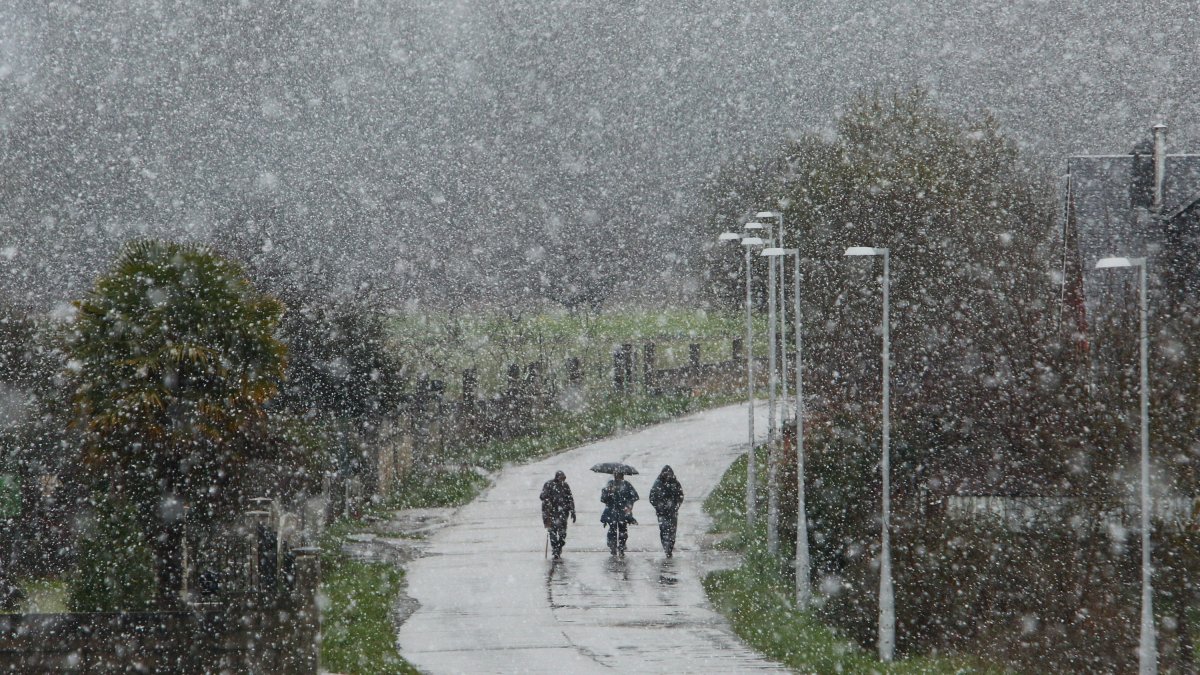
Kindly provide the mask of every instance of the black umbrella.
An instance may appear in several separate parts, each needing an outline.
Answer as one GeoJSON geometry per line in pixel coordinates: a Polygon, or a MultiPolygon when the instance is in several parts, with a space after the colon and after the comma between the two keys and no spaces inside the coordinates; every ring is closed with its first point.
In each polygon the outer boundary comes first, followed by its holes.
{"type": "Polygon", "coordinates": [[[610,474],[621,473],[625,475],[637,475],[638,471],[633,467],[627,464],[616,462],[603,462],[595,465],[591,467],[591,471],[599,473],[605,473],[610,474]]]}

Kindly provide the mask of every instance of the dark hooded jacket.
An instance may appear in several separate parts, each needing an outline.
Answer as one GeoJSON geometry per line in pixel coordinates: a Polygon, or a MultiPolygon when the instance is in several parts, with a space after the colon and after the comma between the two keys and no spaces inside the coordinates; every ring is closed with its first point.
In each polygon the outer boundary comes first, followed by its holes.
{"type": "Polygon", "coordinates": [[[601,500],[606,506],[601,518],[601,523],[606,524],[623,522],[633,524],[637,523],[632,514],[633,504],[640,499],[636,489],[626,480],[616,481],[611,479],[601,493],[601,500]]]}
{"type": "Polygon", "coordinates": [[[651,488],[649,495],[649,500],[659,518],[675,516],[683,500],[684,495],[682,487],[669,466],[665,466],[651,488]]]}
{"type": "Polygon", "coordinates": [[[571,489],[565,480],[560,481],[552,478],[544,484],[540,496],[542,504],[542,515],[544,526],[548,528],[554,523],[565,524],[567,517],[575,515],[575,506],[571,489]]]}

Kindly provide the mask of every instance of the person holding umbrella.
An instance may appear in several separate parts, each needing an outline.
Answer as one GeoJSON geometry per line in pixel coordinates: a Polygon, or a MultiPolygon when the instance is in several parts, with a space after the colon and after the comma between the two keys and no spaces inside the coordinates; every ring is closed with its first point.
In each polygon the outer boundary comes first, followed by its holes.
{"type": "Polygon", "coordinates": [[[682,486],[675,476],[671,467],[667,464],[662,469],[649,494],[649,502],[655,509],[660,531],[660,540],[667,558],[672,557],[677,527],[678,511],[684,497],[682,486]]]}
{"type": "Polygon", "coordinates": [[[576,519],[575,506],[571,490],[566,481],[565,473],[561,470],[556,472],[555,477],[544,484],[540,494],[540,499],[542,503],[542,516],[544,525],[547,530],[554,561],[560,560],[566,537],[568,514],[574,523],[576,519]]]}
{"type": "Polygon", "coordinates": [[[616,467],[613,471],[613,477],[602,490],[600,500],[606,506],[600,522],[608,527],[607,541],[611,554],[615,556],[624,556],[626,545],[628,524],[637,522],[632,515],[633,504],[641,498],[630,482],[624,480],[625,470],[616,467]]]}

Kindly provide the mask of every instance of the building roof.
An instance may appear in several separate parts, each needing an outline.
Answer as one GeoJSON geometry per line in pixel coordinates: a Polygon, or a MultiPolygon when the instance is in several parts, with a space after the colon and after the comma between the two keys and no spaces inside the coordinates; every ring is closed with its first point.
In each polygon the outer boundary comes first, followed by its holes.
{"type": "MultiPolygon", "coordinates": [[[[1135,168],[1135,161],[1153,162],[1147,155],[1136,159],[1134,154],[1077,156],[1068,157],[1067,213],[1069,233],[1067,245],[1081,267],[1084,299],[1087,314],[1091,315],[1108,304],[1114,293],[1129,285],[1120,276],[1098,272],[1093,268],[1099,259],[1109,256],[1148,257],[1152,259],[1162,248],[1166,234],[1163,227],[1152,218],[1148,209],[1149,195],[1138,191],[1151,189],[1149,184],[1138,185],[1139,177],[1135,168]]],[[[1169,220],[1186,212],[1200,200],[1200,154],[1167,154],[1163,214],[1169,220]]]]}
{"type": "MultiPolygon", "coordinates": [[[[1134,179],[1134,154],[1118,155],[1073,156],[1068,158],[1068,197],[1079,234],[1079,250],[1086,270],[1102,256],[1118,254],[1139,255],[1151,241],[1144,240],[1147,233],[1136,228],[1140,207],[1135,203],[1132,186],[1134,179]]],[[[1178,214],[1200,199],[1200,154],[1168,154],[1166,160],[1166,180],[1164,186],[1164,215],[1178,214]]]]}

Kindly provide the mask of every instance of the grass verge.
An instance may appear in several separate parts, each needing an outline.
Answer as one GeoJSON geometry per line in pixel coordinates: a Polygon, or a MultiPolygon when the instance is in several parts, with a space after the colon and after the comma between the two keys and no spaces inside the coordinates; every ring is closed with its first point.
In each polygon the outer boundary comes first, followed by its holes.
{"type": "Polygon", "coordinates": [[[404,572],[389,564],[366,562],[352,559],[340,550],[340,543],[346,532],[330,532],[322,548],[322,581],[320,590],[322,606],[322,633],[321,660],[323,669],[330,672],[364,675],[414,674],[419,672],[400,656],[395,643],[396,632],[391,617],[393,600],[400,590],[404,572]]]}
{"type": "MultiPolygon", "coordinates": [[[[714,607],[729,620],[735,632],[757,651],[799,672],[810,673],[891,673],[900,674],[987,673],[1000,671],[971,664],[966,659],[917,657],[892,663],[882,663],[856,643],[840,635],[811,614],[795,609],[794,584],[783,559],[766,554],[764,517],[758,518],[759,524],[753,531],[745,526],[746,458],[736,460],[706,501],[704,507],[714,520],[714,530],[728,534],[724,545],[744,553],[743,563],[738,568],[709,574],[704,580],[705,590],[714,607]]],[[[758,457],[761,467],[766,453],[760,450],[758,457]]]]}

